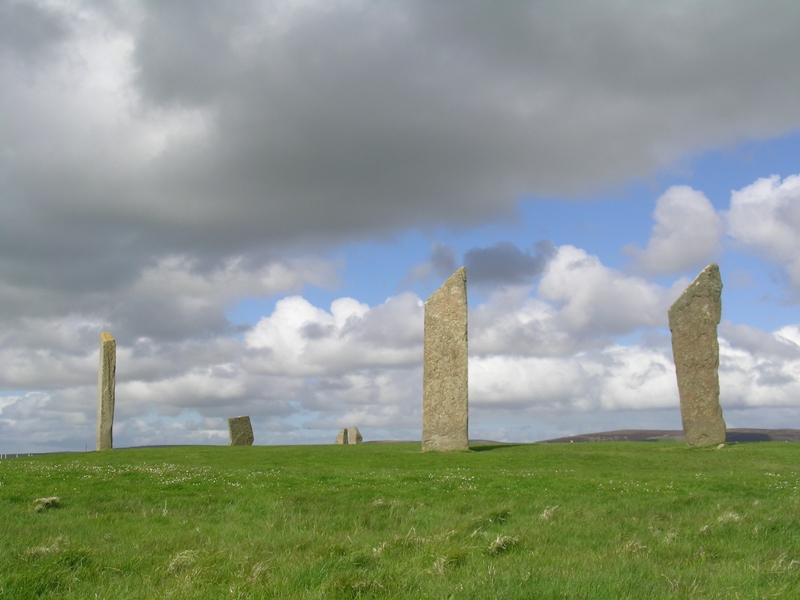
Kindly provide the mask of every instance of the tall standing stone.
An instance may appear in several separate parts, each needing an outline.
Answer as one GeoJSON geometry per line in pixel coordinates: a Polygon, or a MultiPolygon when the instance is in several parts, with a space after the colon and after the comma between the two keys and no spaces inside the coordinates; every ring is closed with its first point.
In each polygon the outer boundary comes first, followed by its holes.
{"type": "Polygon", "coordinates": [[[347,431],[347,444],[361,444],[363,440],[362,435],[357,427],[350,427],[347,431]]]}
{"type": "Polygon", "coordinates": [[[252,445],[254,441],[253,433],[250,418],[249,416],[240,416],[227,419],[230,437],[229,446],[252,445]]]}
{"type": "Polygon", "coordinates": [[[423,406],[422,451],[451,451],[468,449],[468,330],[466,276],[466,269],[462,266],[425,302],[424,331],[423,406]]]}
{"type": "Polygon", "coordinates": [[[105,450],[113,448],[112,433],[115,401],[116,342],[110,332],[102,332],[100,338],[100,353],[98,383],[97,421],[96,442],[96,450],[105,450]]]}
{"type": "Polygon", "coordinates": [[[348,444],[348,428],[343,428],[338,431],[335,443],[337,445],[341,445],[348,444]]]}
{"type": "Polygon", "coordinates": [[[672,334],[672,345],[680,399],[681,413],[686,443],[690,446],[707,446],[726,442],[726,427],[719,402],[720,387],[718,374],[719,360],[719,347],[716,329],[721,317],[721,298],[722,284],[718,265],[712,263],[703,270],[669,309],[669,324],[672,334]]]}

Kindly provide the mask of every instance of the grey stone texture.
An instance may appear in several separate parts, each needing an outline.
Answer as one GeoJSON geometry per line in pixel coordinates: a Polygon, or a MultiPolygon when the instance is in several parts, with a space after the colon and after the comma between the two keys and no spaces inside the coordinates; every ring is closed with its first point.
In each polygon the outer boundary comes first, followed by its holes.
{"type": "Polygon", "coordinates": [[[335,443],[337,445],[343,445],[348,443],[348,428],[343,428],[338,431],[335,443]]]}
{"type": "Polygon", "coordinates": [[[96,440],[96,450],[107,450],[113,448],[112,435],[115,401],[116,342],[110,332],[102,332],[100,338],[100,353],[98,381],[97,421],[96,440]]]}
{"type": "Polygon", "coordinates": [[[423,406],[422,451],[455,451],[468,449],[468,331],[466,271],[462,266],[425,302],[424,331],[423,406]]]}
{"type": "Polygon", "coordinates": [[[250,418],[249,416],[239,416],[227,419],[230,437],[229,446],[239,446],[252,445],[254,441],[253,433],[250,418]]]}
{"type": "Polygon", "coordinates": [[[363,440],[362,435],[357,427],[350,427],[347,431],[347,444],[361,444],[363,440]]]}
{"type": "Polygon", "coordinates": [[[669,309],[669,324],[672,335],[672,345],[680,399],[681,413],[686,444],[690,446],[708,446],[726,442],[726,428],[719,401],[720,390],[718,374],[719,360],[719,347],[716,329],[721,317],[721,301],[722,283],[718,266],[712,263],[703,270],[669,309]]]}

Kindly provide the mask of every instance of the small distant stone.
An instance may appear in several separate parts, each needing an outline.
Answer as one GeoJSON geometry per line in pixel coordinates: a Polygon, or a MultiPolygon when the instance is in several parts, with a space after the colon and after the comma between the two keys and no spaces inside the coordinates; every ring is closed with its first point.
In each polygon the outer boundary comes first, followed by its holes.
{"type": "Polygon", "coordinates": [[[717,450],[722,449],[725,447],[725,443],[720,443],[716,448],[717,450]]]}
{"type": "Polygon", "coordinates": [[[346,443],[351,444],[361,444],[363,440],[362,435],[357,427],[350,427],[347,432],[346,443]]]}
{"type": "Polygon", "coordinates": [[[348,444],[348,428],[343,428],[338,431],[335,443],[337,445],[341,445],[348,444]]]}
{"type": "Polygon", "coordinates": [[[254,439],[252,428],[249,416],[240,416],[227,419],[230,436],[229,446],[246,445],[253,445],[254,439]]]}

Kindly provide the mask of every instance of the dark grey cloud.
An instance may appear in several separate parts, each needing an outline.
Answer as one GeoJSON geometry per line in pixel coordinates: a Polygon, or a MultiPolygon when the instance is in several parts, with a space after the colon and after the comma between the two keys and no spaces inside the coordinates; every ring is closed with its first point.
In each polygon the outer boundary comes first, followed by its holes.
{"type": "Polygon", "coordinates": [[[0,5],[0,52],[8,53],[9,58],[20,60],[24,64],[47,57],[58,44],[66,38],[68,31],[68,25],[64,18],[57,12],[45,6],[19,0],[5,0],[0,5]]]}
{"type": "Polygon", "coordinates": [[[453,248],[441,243],[436,242],[432,245],[430,257],[430,263],[433,273],[440,277],[445,278],[450,276],[457,268],[456,254],[453,248]]]}
{"type": "Polygon", "coordinates": [[[0,276],[22,296],[46,289],[69,302],[70,294],[99,287],[122,289],[157,257],[181,253],[209,263],[240,254],[319,247],[396,232],[415,225],[468,225],[511,214],[520,194],[570,194],[648,173],[689,152],[742,139],[783,133],[800,127],[800,75],[793,60],[800,52],[800,6],[790,3],[669,6],[657,3],[590,4],[523,2],[287,3],[253,0],[237,2],[148,2],[47,5],[38,2],[4,3],[3,108],[0,245],[0,276]]]}
{"type": "Polygon", "coordinates": [[[464,256],[464,263],[468,273],[468,279],[471,284],[479,284],[510,285],[528,283],[543,272],[549,260],[555,252],[555,247],[549,239],[535,243],[535,251],[533,255],[529,250],[523,251],[510,242],[501,242],[493,246],[485,248],[474,248],[466,252],[464,256]]]}

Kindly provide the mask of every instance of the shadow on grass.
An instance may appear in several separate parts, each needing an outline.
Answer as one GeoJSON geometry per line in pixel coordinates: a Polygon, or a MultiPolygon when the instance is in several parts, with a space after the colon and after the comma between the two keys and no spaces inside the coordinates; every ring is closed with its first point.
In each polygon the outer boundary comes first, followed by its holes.
{"type": "Polygon", "coordinates": [[[516,443],[500,443],[496,444],[478,444],[469,446],[469,450],[475,452],[481,452],[513,447],[530,445],[532,444],[516,443]]]}

